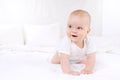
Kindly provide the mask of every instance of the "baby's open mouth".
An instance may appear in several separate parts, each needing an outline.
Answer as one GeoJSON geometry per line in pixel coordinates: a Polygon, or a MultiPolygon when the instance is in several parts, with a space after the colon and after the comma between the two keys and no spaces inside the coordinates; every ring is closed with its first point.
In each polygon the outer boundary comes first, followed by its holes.
{"type": "Polygon", "coordinates": [[[72,37],[77,37],[77,35],[72,35],[72,37]]]}

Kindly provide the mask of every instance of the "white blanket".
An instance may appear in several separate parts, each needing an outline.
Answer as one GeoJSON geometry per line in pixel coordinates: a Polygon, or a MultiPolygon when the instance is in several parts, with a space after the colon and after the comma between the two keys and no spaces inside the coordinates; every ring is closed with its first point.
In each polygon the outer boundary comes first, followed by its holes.
{"type": "MultiPolygon", "coordinates": [[[[21,49],[17,50],[13,50],[7,49],[9,50],[1,50],[3,54],[1,55],[0,56],[0,80],[120,80],[120,76],[119,78],[120,72],[120,55],[112,54],[102,53],[98,53],[97,55],[97,59],[95,68],[95,72],[93,74],[87,75],[74,76],[65,74],[63,73],[59,64],[52,64],[51,65],[50,60],[53,54],[51,53],[42,52],[38,51],[26,51],[21,49]]],[[[84,66],[81,64],[82,65],[75,64],[77,65],[72,65],[72,68],[75,69],[80,69],[84,66]]]]}

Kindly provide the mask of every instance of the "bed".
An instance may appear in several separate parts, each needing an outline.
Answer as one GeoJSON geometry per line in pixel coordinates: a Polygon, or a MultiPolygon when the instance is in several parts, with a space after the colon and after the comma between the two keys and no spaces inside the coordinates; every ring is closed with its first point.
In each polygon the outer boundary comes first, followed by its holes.
{"type": "MultiPolygon", "coordinates": [[[[42,80],[40,79],[47,80],[120,80],[120,76],[119,78],[120,72],[120,51],[118,47],[119,47],[120,43],[119,41],[120,41],[118,37],[114,38],[108,37],[93,37],[94,42],[96,45],[97,51],[96,55],[97,57],[94,73],[89,75],[85,75],[81,74],[80,76],[76,76],[68,75],[63,73],[59,64],[51,64],[50,62],[51,58],[55,52],[55,49],[58,42],[59,44],[60,39],[62,38],[60,26],[59,24],[51,24],[49,25],[0,25],[0,80],[42,80]]],[[[81,64],[74,64],[70,66],[75,70],[80,70],[85,65],[81,64]]]]}
{"type": "MultiPolygon", "coordinates": [[[[97,55],[97,59],[95,68],[95,72],[94,73],[89,75],[85,75],[81,74],[80,76],[75,76],[64,74],[62,72],[59,64],[52,64],[51,65],[50,60],[53,54],[51,50],[51,52],[45,52],[41,50],[42,51],[33,50],[29,49],[31,48],[27,46],[11,47],[3,46],[1,49],[0,54],[1,52],[0,59],[0,80],[42,80],[40,79],[47,80],[82,80],[120,80],[120,75],[119,77],[120,71],[120,62],[119,64],[120,59],[120,55],[110,52],[98,52],[97,55]]],[[[79,64],[74,65],[76,64],[72,65],[72,68],[76,69],[80,69],[82,65],[83,64],[77,65],[79,64]]]]}

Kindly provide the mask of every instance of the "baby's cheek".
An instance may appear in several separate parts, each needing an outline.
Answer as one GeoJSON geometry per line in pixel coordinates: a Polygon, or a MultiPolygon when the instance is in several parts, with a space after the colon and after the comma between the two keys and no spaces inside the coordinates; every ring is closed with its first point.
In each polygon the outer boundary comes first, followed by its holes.
{"type": "Polygon", "coordinates": [[[85,35],[84,32],[79,32],[80,37],[81,36],[84,36],[85,35]]]}
{"type": "Polygon", "coordinates": [[[86,36],[86,34],[84,33],[80,33],[79,36],[80,38],[84,39],[86,36]]]}
{"type": "Polygon", "coordinates": [[[70,39],[70,34],[68,33],[67,34],[67,35],[70,39]]]}
{"type": "Polygon", "coordinates": [[[89,34],[85,31],[83,31],[82,34],[83,36],[87,36],[85,35],[89,34]]]}
{"type": "Polygon", "coordinates": [[[68,31],[66,32],[69,37],[71,33],[70,32],[70,31],[68,31]]]}

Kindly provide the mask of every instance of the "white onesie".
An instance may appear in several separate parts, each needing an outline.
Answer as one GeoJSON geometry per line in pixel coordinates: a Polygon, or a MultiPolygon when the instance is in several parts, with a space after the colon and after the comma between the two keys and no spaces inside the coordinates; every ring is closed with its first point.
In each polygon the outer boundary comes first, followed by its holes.
{"type": "Polygon", "coordinates": [[[66,36],[65,36],[59,46],[57,50],[58,53],[63,53],[69,55],[70,55],[70,62],[74,62],[72,63],[77,62],[78,62],[85,57],[86,54],[90,54],[95,52],[96,51],[92,41],[91,40],[90,36],[89,38],[88,36],[85,40],[84,38],[84,47],[82,48],[80,48],[74,43],[66,36]]]}

